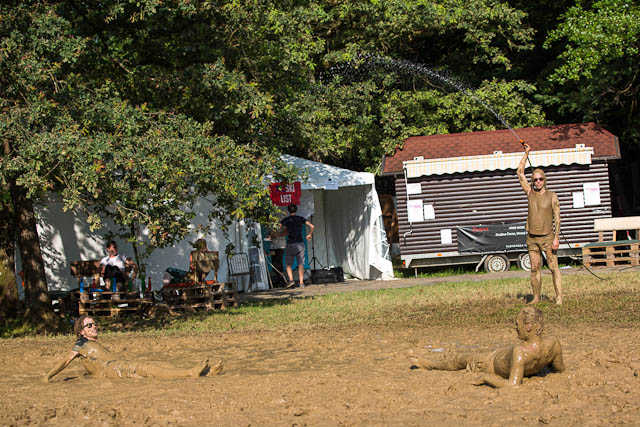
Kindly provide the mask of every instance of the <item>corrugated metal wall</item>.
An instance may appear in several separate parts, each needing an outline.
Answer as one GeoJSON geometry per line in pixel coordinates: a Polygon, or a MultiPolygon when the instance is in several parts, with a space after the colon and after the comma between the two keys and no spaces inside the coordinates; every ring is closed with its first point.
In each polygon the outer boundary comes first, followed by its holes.
{"type": "MultiPolygon", "coordinates": [[[[404,177],[397,177],[395,182],[399,223],[400,251],[403,256],[457,251],[456,227],[517,222],[526,222],[527,210],[527,199],[519,183],[515,170],[452,174],[408,179],[409,183],[421,183],[422,194],[409,195],[411,199],[422,199],[423,204],[433,204],[436,219],[413,223],[411,234],[407,216],[407,198],[404,177]],[[452,229],[452,244],[442,245],[440,230],[447,228],[452,229]]],[[[611,217],[611,204],[607,161],[597,161],[590,165],[578,165],[551,167],[545,168],[549,190],[554,191],[558,194],[561,210],[561,230],[571,245],[588,243],[598,239],[598,234],[593,231],[593,218],[611,217]],[[573,192],[582,192],[584,183],[599,182],[601,203],[597,206],[587,206],[583,208],[573,208],[573,192]]],[[[560,242],[562,248],[566,243],[561,235],[560,242]]],[[[527,167],[526,174],[530,178],[531,169],[527,167]]],[[[611,239],[611,233],[605,234],[605,239],[611,239]]]]}

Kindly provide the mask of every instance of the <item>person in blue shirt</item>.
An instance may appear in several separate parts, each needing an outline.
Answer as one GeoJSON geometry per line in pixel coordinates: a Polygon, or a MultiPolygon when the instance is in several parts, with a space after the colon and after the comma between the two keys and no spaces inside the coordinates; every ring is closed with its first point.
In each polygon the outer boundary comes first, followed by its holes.
{"type": "Polygon", "coordinates": [[[285,250],[285,257],[286,271],[289,282],[287,288],[291,288],[296,286],[293,277],[293,271],[292,267],[294,259],[297,260],[298,279],[299,279],[298,285],[304,288],[304,256],[305,248],[302,229],[304,224],[307,228],[306,240],[310,240],[315,226],[302,216],[296,215],[297,207],[295,204],[289,204],[287,208],[289,215],[281,220],[281,230],[276,235],[287,235],[287,242],[285,250]]]}

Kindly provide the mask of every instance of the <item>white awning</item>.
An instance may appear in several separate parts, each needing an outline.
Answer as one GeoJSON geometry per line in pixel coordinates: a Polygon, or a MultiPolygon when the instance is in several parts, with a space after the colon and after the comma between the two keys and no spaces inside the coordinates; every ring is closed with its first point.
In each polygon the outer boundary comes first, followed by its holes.
{"type": "Polygon", "coordinates": [[[306,175],[308,179],[301,182],[301,190],[329,189],[334,190],[345,187],[364,185],[371,185],[375,183],[375,178],[372,173],[364,172],[358,172],[340,168],[288,155],[282,155],[281,159],[288,164],[294,166],[306,175]]]}
{"type": "MultiPolygon", "coordinates": [[[[432,159],[417,159],[402,162],[409,178],[424,176],[469,172],[517,169],[524,152],[505,153],[497,152],[489,155],[469,156],[432,159]]],[[[536,167],[543,167],[555,165],[581,164],[586,165],[592,163],[591,158],[594,152],[593,147],[575,147],[577,148],[550,150],[532,151],[529,155],[530,162],[536,167]]]]}

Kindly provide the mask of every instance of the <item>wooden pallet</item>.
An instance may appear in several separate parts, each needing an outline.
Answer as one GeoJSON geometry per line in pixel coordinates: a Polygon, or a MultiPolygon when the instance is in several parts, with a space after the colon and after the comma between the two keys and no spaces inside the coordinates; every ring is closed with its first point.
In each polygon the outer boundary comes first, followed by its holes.
{"type": "Polygon", "coordinates": [[[162,293],[163,301],[173,310],[183,311],[210,310],[223,310],[230,307],[238,307],[238,298],[235,284],[231,283],[214,283],[212,284],[196,284],[186,287],[166,287],[162,289],[162,293]]]}
{"type": "Polygon", "coordinates": [[[121,314],[131,314],[140,312],[151,306],[153,301],[151,292],[145,292],[141,298],[139,292],[98,292],[87,291],[83,292],[74,292],[78,302],[78,315],[104,316],[106,315],[113,316],[121,314]]]}
{"type": "Polygon", "coordinates": [[[48,294],[50,299],[52,303],[52,307],[54,312],[60,315],[67,315],[78,316],[78,299],[74,292],[66,291],[49,291],[48,294]]]}
{"type": "Polygon", "coordinates": [[[597,242],[586,244],[582,249],[583,264],[587,267],[612,267],[628,265],[631,266],[636,266],[640,265],[640,240],[620,240],[622,241],[597,242]]]}

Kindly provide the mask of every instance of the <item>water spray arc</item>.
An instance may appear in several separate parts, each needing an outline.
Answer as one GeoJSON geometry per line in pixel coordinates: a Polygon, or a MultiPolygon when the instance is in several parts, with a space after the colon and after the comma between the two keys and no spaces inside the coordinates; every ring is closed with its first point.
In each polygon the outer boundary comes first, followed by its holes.
{"type": "Polygon", "coordinates": [[[516,133],[503,116],[496,111],[488,104],[476,95],[466,86],[452,77],[441,74],[424,65],[400,59],[395,59],[373,54],[363,54],[358,56],[353,60],[346,63],[334,66],[325,75],[321,76],[321,81],[338,76],[346,83],[367,77],[371,77],[374,71],[381,69],[386,71],[400,73],[414,77],[423,77],[433,83],[438,83],[455,90],[464,95],[471,98],[495,116],[496,119],[507,129],[511,132],[517,141],[524,145],[524,140],[516,133]]]}
{"type": "MultiPolygon", "coordinates": [[[[357,56],[354,60],[347,63],[332,67],[326,75],[321,76],[320,81],[338,76],[348,84],[348,76],[354,81],[359,78],[370,77],[373,71],[377,69],[382,69],[394,72],[401,72],[411,76],[421,76],[425,77],[432,82],[438,82],[456,90],[463,95],[470,97],[494,115],[498,121],[502,123],[506,129],[510,131],[518,142],[524,147],[526,143],[515,131],[502,116],[489,105],[473,93],[461,83],[450,77],[445,76],[423,65],[404,60],[394,59],[372,54],[365,54],[357,56]]],[[[601,280],[605,280],[594,273],[580,260],[578,260],[591,274],[601,280]]],[[[567,246],[571,248],[570,244],[561,229],[562,236],[567,246]]],[[[413,233],[410,222],[410,230],[402,236],[404,237],[413,233]]],[[[527,158],[532,174],[534,168],[529,158],[527,158]]],[[[406,170],[405,172],[405,182],[406,180],[406,170]]]]}

